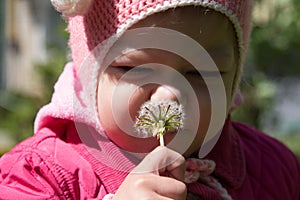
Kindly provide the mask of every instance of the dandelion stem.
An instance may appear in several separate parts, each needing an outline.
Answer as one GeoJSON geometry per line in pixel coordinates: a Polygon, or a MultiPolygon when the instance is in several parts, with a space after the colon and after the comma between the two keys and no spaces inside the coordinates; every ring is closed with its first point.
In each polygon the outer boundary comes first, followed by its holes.
{"type": "Polygon", "coordinates": [[[160,146],[165,146],[164,141],[164,137],[161,133],[159,136],[160,146]]]}

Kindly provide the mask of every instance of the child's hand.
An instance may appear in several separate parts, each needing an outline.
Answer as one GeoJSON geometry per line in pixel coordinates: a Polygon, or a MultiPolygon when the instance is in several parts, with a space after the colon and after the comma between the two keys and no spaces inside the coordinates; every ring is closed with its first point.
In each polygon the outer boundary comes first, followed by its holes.
{"type": "Polygon", "coordinates": [[[183,181],[185,169],[185,160],[180,154],[165,147],[157,147],[156,149],[146,156],[142,162],[128,175],[116,193],[113,199],[114,200],[120,199],[124,200],[128,199],[132,200],[139,199],[170,199],[181,200],[186,199],[186,187],[183,181]],[[168,177],[164,176],[161,176],[161,174],[168,174],[168,177]]]}

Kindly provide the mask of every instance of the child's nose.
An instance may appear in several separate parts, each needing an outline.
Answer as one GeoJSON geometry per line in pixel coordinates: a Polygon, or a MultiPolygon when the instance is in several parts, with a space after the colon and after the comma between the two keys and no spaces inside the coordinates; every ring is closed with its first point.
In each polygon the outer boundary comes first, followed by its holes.
{"type": "Polygon", "coordinates": [[[153,90],[151,95],[150,100],[171,100],[179,102],[181,99],[181,95],[179,90],[173,87],[164,85],[160,85],[153,90]]]}

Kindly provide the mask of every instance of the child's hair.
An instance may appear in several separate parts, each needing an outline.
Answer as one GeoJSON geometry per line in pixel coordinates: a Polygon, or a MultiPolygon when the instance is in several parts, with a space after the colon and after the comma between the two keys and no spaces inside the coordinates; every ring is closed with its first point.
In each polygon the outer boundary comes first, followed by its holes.
{"type": "Polygon", "coordinates": [[[51,0],[56,9],[62,12],[69,24],[68,29],[70,36],[69,45],[71,49],[71,54],[75,67],[78,68],[82,65],[84,59],[88,57],[95,47],[105,40],[113,36],[116,38],[120,37],[124,32],[134,24],[152,14],[168,10],[167,9],[185,6],[199,6],[220,12],[227,16],[235,28],[238,48],[238,64],[233,92],[238,88],[242,69],[242,65],[248,45],[251,29],[251,20],[252,0],[245,0],[241,1],[235,0],[104,0],[70,0],[66,1],[58,0],[51,0]]]}

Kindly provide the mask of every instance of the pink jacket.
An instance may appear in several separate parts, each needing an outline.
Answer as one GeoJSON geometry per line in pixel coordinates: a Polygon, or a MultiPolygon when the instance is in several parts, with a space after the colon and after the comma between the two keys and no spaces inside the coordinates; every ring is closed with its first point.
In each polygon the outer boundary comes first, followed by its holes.
{"type": "MultiPolygon", "coordinates": [[[[37,117],[35,126],[36,132],[34,136],[19,144],[12,150],[0,159],[0,199],[103,199],[106,194],[114,194],[130,170],[136,165],[136,161],[121,151],[111,142],[105,136],[96,118],[91,118],[92,107],[94,97],[90,94],[91,100],[81,93],[89,91],[83,87],[89,87],[79,81],[73,66],[69,63],[55,87],[55,93],[50,104],[41,109],[37,117]],[[73,92],[66,88],[73,86],[73,92]],[[84,131],[84,135],[78,133],[84,131]],[[74,110],[78,110],[77,115],[74,110]]],[[[268,136],[244,124],[233,122],[228,117],[221,135],[216,145],[206,158],[216,161],[216,168],[213,175],[227,190],[233,199],[242,200],[300,200],[300,167],[299,162],[295,157],[284,145],[268,136]]],[[[221,199],[215,191],[206,185],[193,183],[187,185],[189,191],[199,194],[204,199],[221,199]]]]}

